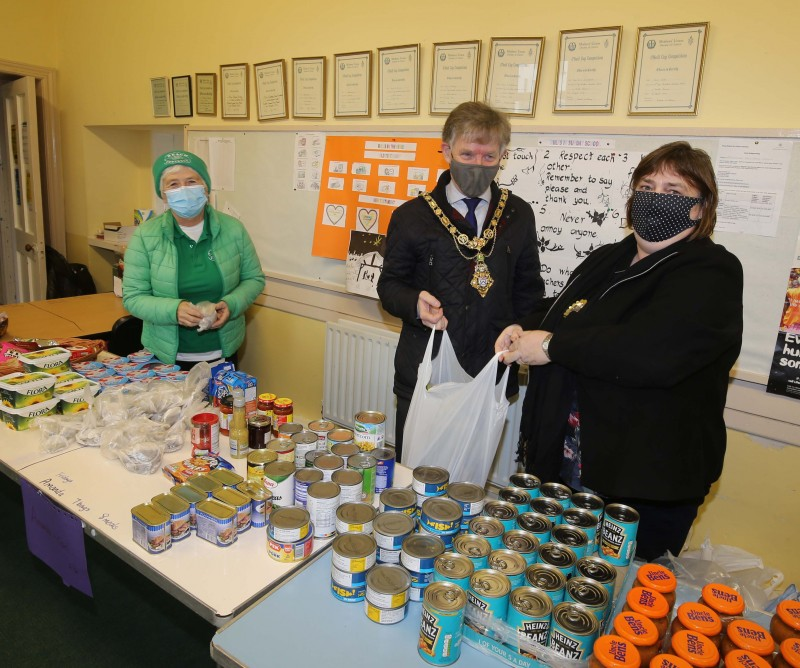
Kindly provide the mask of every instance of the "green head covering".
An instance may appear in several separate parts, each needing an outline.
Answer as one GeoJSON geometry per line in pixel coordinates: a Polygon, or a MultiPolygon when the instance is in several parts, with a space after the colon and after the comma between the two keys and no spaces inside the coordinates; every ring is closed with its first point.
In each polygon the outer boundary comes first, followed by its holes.
{"type": "Polygon", "coordinates": [[[198,173],[205,183],[209,192],[211,191],[211,182],[206,165],[201,158],[194,154],[186,151],[178,150],[174,150],[163,154],[156,159],[153,166],[153,173],[156,193],[160,198],[162,195],[160,187],[162,173],[169,167],[177,165],[187,166],[198,173]]]}

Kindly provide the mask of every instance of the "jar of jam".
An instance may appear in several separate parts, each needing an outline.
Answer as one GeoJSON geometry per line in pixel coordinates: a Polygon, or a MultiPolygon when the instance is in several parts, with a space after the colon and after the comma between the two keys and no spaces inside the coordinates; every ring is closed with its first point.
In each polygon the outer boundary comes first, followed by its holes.
{"type": "Polygon", "coordinates": [[[613,633],[630,642],[637,648],[643,666],[648,666],[652,658],[659,653],[661,644],[655,624],[646,616],[637,612],[628,611],[619,613],[613,620],[613,633]]]}
{"type": "Polygon", "coordinates": [[[272,419],[265,415],[256,414],[248,419],[248,442],[250,450],[266,449],[268,442],[272,440],[272,419]]]}
{"type": "Polygon", "coordinates": [[[784,640],[791,638],[800,639],[800,602],[792,600],[783,600],[778,605],[770,623],[770,631],[775,641],[778,645],[782,644],[784,640]]]}
{"type": "Polygon", "coordinates": [[[701,633],[710,639],[719,650],[722,639],[722,624],[719,616],[709,607],[700,603],[687,602],[680,605],[672,622],[671,629],[672,634],[682,630],[687,630],[697,633],[701,633]]]}
{"type": "Polygon", "coordinates": [[[293,422],[293,401],[289,398],[281,397],[283,398],[276,398],[273,403],[273,422],[272,426],[273,430],[273,435],[277,438],[279,435],[279,427],[283,424],[289,422],[293,422]]]}
{"type": "Polygon", "coordinates": [[[221,435],[229,436],[229,427],[233,411],[233,399],[232,395],[226,395],[219,400],[219,427],[221,435]]]}
{"type": "Polygon", "coordinates": [[[692,666],[685,660],[673,654],[662,653],[657,655],[650,661],[649,668],[692,668],[692,666]]]}
{"type": "Polygon", "coordinates": [[[258,395],[257,402],[257,413],[263,415],[273,418],[274,402],[276,398],[276,395],[271,393],[262,393],[258,395]]]}
{"type": "Polygon", "coordinates": [[[640,613],[648,617],[655,625],[658,632],[659,639],[664,639],[668,625],[669,606],[664,596],[658,592],[648,587],[632,587],[626,596],[625,603],[623,607],[623,611],[631,611],[640,613]]]}
{"type": "Polygon", "coordinates": [[[667,601],[670,614],[675,604],[676,596],[677,580],[674,574],[667,568],[658,564],[646,563],[638,568],[636,580],[633,586],[646,587],[654,590],[662,594],[667,601]]]}
{"type": "Polygon", "coordinates": [[[770,633],[762,626],[752,621],[742,618],[731,620],[722,639],[721,653],[724,659],[730,651],[741,649],[762,657],[771,663],[771,657],[776,645],[770,633]]]}
{"type": "Polygon", "coordinates": [[[690,663],[695,668],[716,668],[720,661],[720,653],[716,646],[704,635],[685,630],[676,633],[671,636],[671,652],[690,663]]]}
{"type": "Polygon", "coordinates": [[[773,668],[800,668],[800,640],[796,638],[788,638],[780,644],[778,653],[773,660],[773,668]]]}
{"type": "Polygon", "coordinates": [[[702,588],[701,598],[697,601],[706,605],[716,612],[721,618],[723,625],[723,632],[732,618],[743,615],[745,607],[744,599],[737,591],[730,587],[719,583],[709,583],[702,588]]]}
{"type": "Polygon", "coordinates": [[[733,650],[724,657],[723,668],[771,668],[771,664],[762,657],[746,650],[733,650]]]}
{"type": "Polygon", "coordinates": [[[617,635],[603,635],[596,640],[593,647],[593,653],[588,661],[589,668],[640,668],[641,660],[637,649],[633,644],[617,635]]]}

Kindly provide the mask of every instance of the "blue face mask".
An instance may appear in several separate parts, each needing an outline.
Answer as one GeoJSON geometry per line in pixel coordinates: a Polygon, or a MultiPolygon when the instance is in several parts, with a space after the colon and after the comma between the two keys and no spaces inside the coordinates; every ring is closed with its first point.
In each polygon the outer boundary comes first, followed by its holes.
{"type": "Polygon", "coordinates": [[[168,205],[175,215],[184,219],[190,219],[198,215],[204,208],[208,200],[205,189],[201,184],[196,186],[187,186],[165,191],[168,205]]]}

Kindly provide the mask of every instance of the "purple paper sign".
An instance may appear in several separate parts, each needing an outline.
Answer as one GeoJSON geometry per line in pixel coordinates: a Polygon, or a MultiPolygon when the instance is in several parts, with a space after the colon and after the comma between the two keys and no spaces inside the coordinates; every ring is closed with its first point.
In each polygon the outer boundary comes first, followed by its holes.
{"type": "Polygon", "coordinates": [[[87,566],[83,530],[79,519],[67,511],[59,507],[27,481],[20,478],[23,501],[28,546],[31,552],[43,561],[62,577],[64,584],[74,588],[91,597],[93,596],[87,566]]]}

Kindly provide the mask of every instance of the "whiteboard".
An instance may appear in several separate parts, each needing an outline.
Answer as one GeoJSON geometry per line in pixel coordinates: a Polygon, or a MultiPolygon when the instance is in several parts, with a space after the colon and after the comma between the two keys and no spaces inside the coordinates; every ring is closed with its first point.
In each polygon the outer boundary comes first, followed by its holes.
{"type": "MultiPolygon", "coordinates": [[[[217,137],[234,139],[236,153],[234,190],[216,192],[216,207],[221,210],[231,207],[249,230],[266,273],[278,274],[304,284],[316,284],[343,290],[345,283],[345,262],[312,256],[311,252],[318,195],[314,192],[293,190],[292,165],[296,132],[257,129],[234,131],[188,129],[188,150],[194,150],[197,140],[217,137]]],[[[785,292],[789,266],[800,230],[800,142],[794,139],[777,236],[772,237],[716,232],[713,239],[738,256],[744,266],[744,337],[742,351],[733,375],[765,384],[772,358],[785,292]]],[[[715,162],[722,136],[704,137],[676,135],[603,134],[591,136],[603,146],[630,155],[626,166],[618,165],[611,171],[614,196],[607,213],[618,212],[624,199],[623,178],[637,162],[639,156],[669,141],[685,139],[694,146],[706,150],[715,162]]],[[[552,206],[543,214],[539,213],[546,194],[540,186],[541,172],[549,163],[537,164],[537,174],[520,175],[513,185],[514,165],[508,161],[497,180],[531,203],[537,215],[537,228],[546,240],[549,233],[540,231],[558,225],[560,214],[553,216],[558,207],[552,206]]],[[[562,133],[513,133],[511,148],[538,150],[549,138],[571,136],[567,128],[562,133]]],[[[328,135],[343,134],[402,138],[406,137],[437,136],[436,132],[410,131],[335,132],[327,131],[328,135]]],[[[548,291],[556,291],[560,269],[550,267],[548,291]]],[[[590,247],[591,239],[575,239],[577,254],[590,247]]],[[[618,227],[602,236],[604,243],[623,233],[618,227]]],[[[545,248],[540,256],[547,269],[552,257],[545,248]]],[[[572,173],[586,175],[586,165],[575,165],[572,173]]],[[[573,257],[573,266],[581,260],[573,257]]]]}

